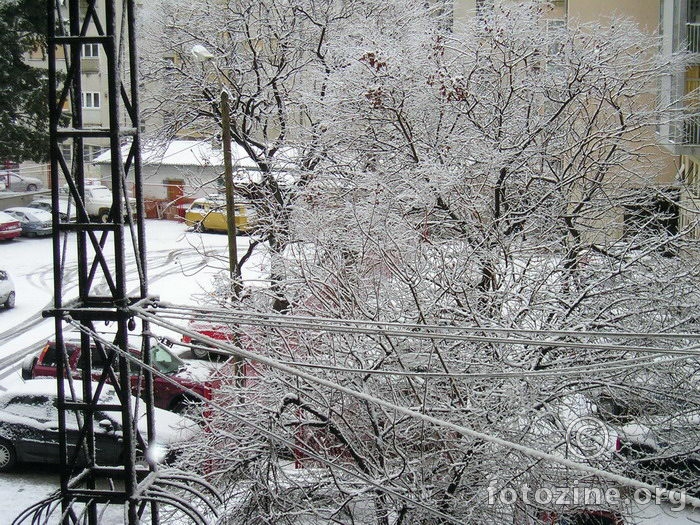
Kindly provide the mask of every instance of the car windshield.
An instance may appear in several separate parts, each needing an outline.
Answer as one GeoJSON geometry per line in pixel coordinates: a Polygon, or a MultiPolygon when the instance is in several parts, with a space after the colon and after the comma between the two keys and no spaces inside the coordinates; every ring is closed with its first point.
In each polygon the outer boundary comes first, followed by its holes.
{"type": "Polygon", "coordinates": [[[184,361],[170,352],[166,347],[159,343],[152,347],[152,358],[154,367],[159,371],[165,374],[170,374],[178,372],[185,365],[184,361]]]}
{"type": "Polygon", "coordinates": [[[112,195],[111,191],[107,188],[91,188],[89,191],[94,199],[99,199],[110,200],[112,199],[112,195]]]}
{"type": "Polygon", "coordinates": [[[17,395],[10,399],[4,408],[5,412],[22,417],[26,417],[46,422],[49,418],[49,413],[50,401],[48,395],[33,394],[17,395]]]}
{"type": "Polygon", "coordinates": [[[18,220],[6,212],[4,212],[0,211],[0,223],[15,222],[18,220]]]}
{"type": "Polygon", "coordinates": [[[50,221],[52,218],[50,213],[44,210],[40,210],[36,209],[38,210],[26,211],[25,213],[28,219],[33,222],[43,222],[50,221]]]}

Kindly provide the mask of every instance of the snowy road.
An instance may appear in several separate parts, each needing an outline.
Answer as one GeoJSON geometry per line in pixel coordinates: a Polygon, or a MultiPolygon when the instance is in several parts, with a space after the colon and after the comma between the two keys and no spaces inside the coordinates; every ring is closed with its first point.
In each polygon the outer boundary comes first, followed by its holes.
{"type": "MultiPolygon", "coordinates": [[[[0,390],[7,390],[21,380],[20,369],[22,358],[37,351],[46,340],[54,336],[54,319],[43,319],[41,312],[53,305],[52,238],[20,238],[9,242],[0,242],[0,268],[8,271],[14,281],[17,295],[16,307],[11,310],[0,309],[0,390]]],[[[159,295],[164,300],[179,303],[199,302],[212,288],[212,280],[220,273],[228,271],[226,235],[192,233],[182,224],[178,222],[149,220],[147,224],[147,247],[149,293],[159,295]]],[[[58,473],[41,467],[23,466],[19,471],[0,475],[0,520],[8,523],[21,511],[58,488],[58,473]]],[[[64,301],[77,296],[76,253],[69,248],[66,252],[64,283],[64,301]]],[[[244,273],[245,280],[259,279],[266,266],[265,261],[252,259],[244,273]]],[[[138,285],[136,268],[133,259],[128,262],[129,288],[135,289],[138,285]]],[[[122,515],[116,509],[102,520],[105,525],[122,523],[122,515]]],[[[248,237],[238,237],[239,250],[248,249],[248,237]]],[[[70,248],[74,239],[69,238],[70,248]]]]}
{"type": "MultiPolygon", "coordinates": [[[[53,267],[51,263],[51,238],[31,239],[22,238],[15,241],[0,243],[0,267],[8,271],[15,282],[17,300],[15,309],[0,311],[0,380],[17,371],[23,357],[37,348],[54,333],[54,320],[42,318],[41,311],[51,307],[53,300],[53,267]]],[[[190,302],[199,294],[206,294],[211,288],[211,281],[214,275],[227,270],[225,235],[191,233],[180,223],[164,221],[147,221],[148,265],[149,291],[171,301],[178,302],[190,302]]],[[[64,282],[64,301],[77,297],[77,264],[74,251],[67,249],[64,282]]],[[[127,275],[133,276],[129,281],[129,288],[136,289],[138,284],[135,262],[132,257],[127,263],[127,275]]],[[[248,239],[242,236],[239,241],[240,249],[247,249],[248,239]]],[[[114,259],[108,256],[108,262],[114,259]]]]}

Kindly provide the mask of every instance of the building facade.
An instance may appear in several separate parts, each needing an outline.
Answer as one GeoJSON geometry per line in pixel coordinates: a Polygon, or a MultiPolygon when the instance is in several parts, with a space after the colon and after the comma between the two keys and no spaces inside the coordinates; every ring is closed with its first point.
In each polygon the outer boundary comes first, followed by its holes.
{"type": "MultiPolygon", "coordinates": [[[[550,10],[548,26],[604,23],[618,17],[633,21],[653,38],[659,38],[662,51],[666,54],[689,51],[697,58],[696,63],[687,68],[684,78],[669,79],[667,84],[659,86],[659,97],[662,103],[679,111],[700,109],[700,95],[696,93],[700,83],[700,0],[572,0],[549,0],[550,10]]],[[[648,187],[639,189],[639,202],[645,202],[640,206],[632,202],[623,212],[623,230],[653,215],[662,217],[663,226],[672,233],[681,232],[688,236],[697,238],[700,233],[696,225],[700,200],[696,204],[694,198],[700,195],[700,118],[690,115],[680,124],[661,123],[655,131],[649,130],[647,154],[654,156],[656,168],[640,178],[648,187]],[[698,192],[689,192],[685,187],[696,187],[698,192]],[[649,199],[650,186],[656,194],[649,199]]],[[[476,15],[495,2],[512,0],[453,0],[453,12],[455,20],[476,15]]]]}
{"type": "MultiPolygon", "coordinates": [[[[83,121],[86,128],[109,128],[108,82],[106,57],[100,43],[84,44],[80,54],[80,64],[82,95],[80,101],[83,121]]],[[[86,173],[90,178],[99,178],[100,170],[91,164],[102,153],[109,148],[109,138],[95,138],[84,139],[83,151],[86,173]]],[[[26,161],[20,168],[21,173],[41,178],[48,187],[49,167],[26,161]]],[[[27,63],[33,67],[48,68],[47,55],[41,50],[37,50],[25,56],[27,63]]],[[[74,145],[72,139],[66,139],[61,145],[62,154],[67,163],[70,163],[74,154],[74,145]]],[[[56,47],[57,65],[65,70],[65,59],[67,48],[56,47]]],[[[94,7],[100,20],[105,20],[105,2],[95,2],[94,7]]],[[[68,19],[68,0],[61,0],[59,16],[68,19]]],[[[87,12],[88,4],[87,0],[80,0],[79,5],[82,14],[87,12]]],[[[93,23],[88,26],[88,36],[97,34],[93,23]]],[[[116,1],[117,19],[121,20],[121,3],[116,1]]],[[[124,82],[132,72],[125,70],[121,72],[124,82]]],[[[66,114],[70,114],[71,109],[69,101],[63,108],[66,114]]]]}

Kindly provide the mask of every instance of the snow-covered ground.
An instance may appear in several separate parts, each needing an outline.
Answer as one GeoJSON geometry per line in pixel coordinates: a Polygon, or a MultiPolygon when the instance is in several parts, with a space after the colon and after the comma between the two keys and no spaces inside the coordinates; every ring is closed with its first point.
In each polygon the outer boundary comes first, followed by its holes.
{"type": "MultiPolygon", "coordinates": [[[[179,222],[148,220],[147,225],[149,292],[160,296],[162,300],[175,303],[200,304],[213,288],[213,280],[220,274],[227,274],[227,237],[223,235],[193,233],[179,222]]],[[[3,363],[3,359],[51,337],[54,329],[52,319],[41,319],[40,312],[52,304],[53,284],[51,239],[20,239],[0,244],[0,267],[8,271],[14,280],[17,293],[16,308],[8,311],[0,310],[0,364],[7,370],[8,362],[3,363]]],[[[0,522],[9,523],[19,512],[58,489],[58,471],[41,467],[23,467],[20,471],[0,475],[0,522]]],[[[630,522],[640,525],[687,525],[700,523],[700,512],[673,512],[669,506],[649,504],[633,512],[639,518],[630,522]]],[[[258,285],[264,282],[269,264],[264,254],[253,256],[244,269],[243,276],[247,284],[258,285]]],[[[0,389],[6,390],[21,379],[16,362],[10,372],[3,374],[0,369],[0,389]]],[[[105,525],[116,525],[124,522],[121,508],[111,508],[100,521],[105,525]]],[[[74,289],[75,274],[69,271],[65,277],[67,299],[74,289]]],[[[74,269],[75,253],[67,250],[67,268],[74,269]]],[[[245,237],[238,237],[239,250],[247,249],[249,240],[245,237]]]]}
{"type": "MultiPolygon", "coordinates": [[[[14,281],[17,299],[15,308],[11,310],[0,309],[0,390],[11,390],[13,385],[20,381],[19,361],[9,358],[52,337],[54,330],[53,319],[41,319],[41,311],[53,305],[53,289],[52,238],[22,238],[0,243],[0,268],[7,270],[14,281]]],[[[202,234],[191,232],[182,222],[149,220],[147,224],[148,270],[149,293],[160,296],[162,300],[182,304],[200,303],[211,292],[216,275],[228,273],[227,236],[218,234],[202,234]]],[[[0,475],[0,523],[9,523],[19,512],[58,489],[59,471],[41,467],[27,466],[16,472],[0,475]]],[[[74,239],[69,238],[66,254],[65,300],[75,296],[75,260],[74,239]]],[[[255,255],[249,262],[243,272],[244,280],[250,284],[258,284],[265,278],[267,263],[264,257],[255,255]]],[[[113,508],[100,521],[106,525],[123,523],[122,510],[113,508]]],[[[242,236],[237,238],[239,250],[247,250],[249,238],[242,236]]],[[[137,281],[133,278],[133,286],[137,287],[137,281]]]]}

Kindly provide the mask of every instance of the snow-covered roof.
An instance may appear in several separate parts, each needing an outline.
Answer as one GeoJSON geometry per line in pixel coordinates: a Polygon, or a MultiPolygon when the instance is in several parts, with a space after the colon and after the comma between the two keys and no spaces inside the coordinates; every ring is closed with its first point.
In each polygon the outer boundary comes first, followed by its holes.
{"type": "MultiPolygon", "coordinates": [[[[211,142],[202,140],[173,140],[172,142],[141,146],[142,165],[159,165],[204,167],[209,166],[223,166],[223,149],[212,146],[211,142]]],[[[238,144],[232,143],[231,150],[234,170],[242,169],[251,170],[258,170],[257,165],[238,144]]],[[[286,164],[287,169],[293,167],[293,159],[296,155],[296,151],[289,147],[276,156],[286,164]]],[[[111,164],[111,151],[106,151],[97,157],[92,163],[97,164],[111,164]]],[[[127,156],[130,145],[122,146],[122,155],[127,156]]]]}

